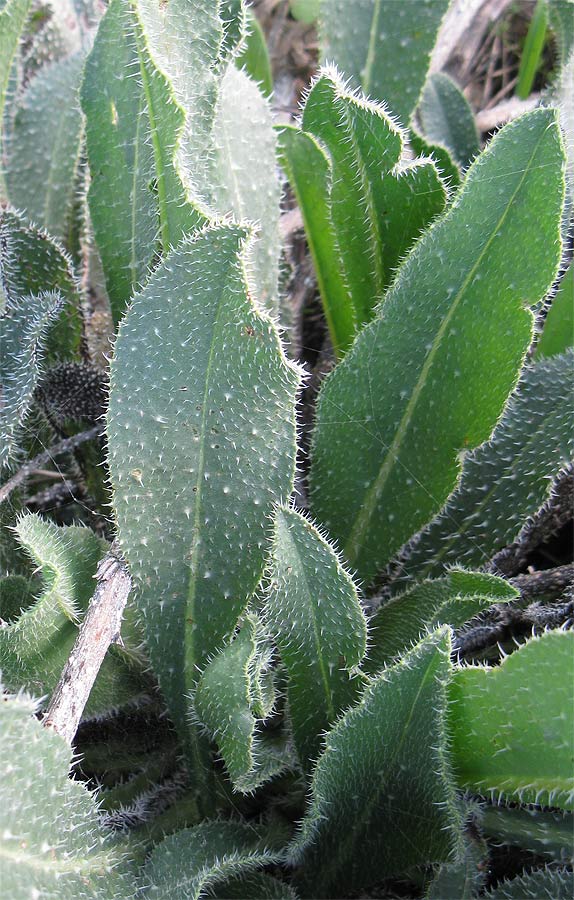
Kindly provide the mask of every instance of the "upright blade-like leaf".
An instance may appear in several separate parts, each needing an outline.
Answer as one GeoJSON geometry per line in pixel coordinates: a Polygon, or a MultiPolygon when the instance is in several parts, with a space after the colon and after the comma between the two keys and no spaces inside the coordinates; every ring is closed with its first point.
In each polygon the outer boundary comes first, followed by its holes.
{"type": "Polygon", "coordinates": [[[431,55],[442,19],[450,0],[417,0],[416,4],[397,4],[395,0],[363,0],[353,6],[352,25],[349,29],[349,0],[321,0],[319,20],[320,40],[323,59],[333,62],[367,94],[377,100],[384,101],[403,124],[407,125],[416,106],[425,81],[431,55]]]}
{"type": "Polygon", "coordinates": [[[574,892],[574,873],[566,869],[549,869],[535,870],[515,878],[502,880],[494,889],[484,894],[485,900],[570,900],[574,892]]]}
{"type": "Polygon", "coordinates": [[[0,11],[0,201],[6,198],[6,190],[4,177],[5,153],[3,142],[2,126],[7,95],[13,62],[17,52],[20,39],[27,18],[31,0],[7,0],[0,11]]]}
{"type": "Polygon", "coordinates": [[[27,900],[34,896],[52,899],[89,897],[93,900],[127,900],[134,897],[134,880],[132,872],[128,876],[129,856],[116,837],[99,824],[97,804],[84,786],[68,777],[73,751],[54,731],[44,728],[34,714],[37,709],[36,703],[24,695],[13,697],[4,694],[0,703],[0,756],[4,761],[1,786],[0,819],[0,881],[3,896],[12,900],[27,900]]]}
{"type": "Polygon", "coordinates": [[[574,456],[574,424],[571,413],[571,386],[574,369],[574,356],[572,352],[541,361],[525,370],[522,380],[491,440],[464,461],[460,484],[442,512],[416,542],[403,564],[404,579],[441,574],[446,566],[458,562],[467,566],[483,566],[499,551],[516,539],[528,518],[534,515],[549,497],[555,478],[574,456]]]}
{"type": "Polygon", "coordinates": [[[571,687],[574,682],[574,632],[550,631],[534,639],[509,656],[497,668],[463,667],[455,673],[450,689],[449,721],[452,738],[453,765],[459,785],[480,793],[547,806],[574,810],[574,774],[571,767],[574,750],[574,710],[571,700],[571,687]]]}
{"type": "Polygon", "coordinates": [[[357,328],[356,315],[350,290],[341,264],[340,255],[330,211],[329,191],[331,180],[331,167],[326,153],[312,136],[293,126],[285,126],[278,133],[278,154],[302,213],[308,244],[313,260],[325,316],[334,350],[338,357],[348,349],[354,338],[357,328]]]}
{"type": "Polygon", "coordinates": [[[532,336],[533,316],[528,306],[538,302],[554,279],[561,253],[559,229],[564,188],[562,147],[555,111],[541,108],[506,126],[469,170],[465,184],[445,216],[423,236],[404,263],[375,320],[358,337],[349,354],[323,383],[318,403],[311,476],[313,510],[362,577],[368,581],[441,508],[456,483],[461,468],[460,453],[488,440],[516,379],[532,336]]]}
{"type": "Polygon", "coordinates": [[[0,469],[11,462],[18,448],[21,431],[32,402],[35,390],[39,382],[47,336],[61,312],[63,305],[60,295],[55,293],[28,296],[20,301],[10,301],[0,316],[0,469]]]}
{"type": "Polygon", "coordinates": [[[129,298],[144,280],[160,244],[165,252],[180,240],[185,230],[192,230],[205,219],[187,204],[185,191],[176,171],[174,158],[185,122],[183,110],[175,101],[172,88],[151,61],[139,21],[129,0],[112,0],[99,28],[95,42],[87,61],[81,93],[82,107],[86,117],[86,134],[91,180],[88,197],[92,221],[106,278],[106,284],[115,320],[119,320],[129,298]]]}
{"type": "Polygon", "coordinates": [[[547,313],[542,333],[536,348],[537,358],[554,356],[565,351],[574,345],[574,264],[571,263],[565,274],[562,276],[558,290],[552,299],[551,305],[547,313]]]}
{"type": "Polygon", "coordinates": [[[278,263],[280,245],[278,225],[280,188],[275,169],[275,141],[269,104],[245,73],[239,73],[233,62],[241,48],[246,31],[246,7],[240,0],[228,0],[221,4],[207,4],[201,0],[173,0],[164,8],[154,0],[139,0],[138,7],[151,57],[168,78],[178,102],[185,111],[183,134],[177,154],[178,165],[196,206],[212,217],[220,217],[231,213],[237,221],[248,220],[258,225],[258,238],[252,249],[253,293],[267,309],[276,310],[278,263]]]}
{"type": "Polygon", "coordinates": [[[236,878],[278,861],[280,854],[266,843],[264,831],[256,826],[238,822],[205,822],[192,829],[185,829],[164,839],[152,852],[145,868],[144,877],[149,886],[144,896],[150,900],[173,900],[177,896],[184,897],[188,900],[197,900],[230,878],[236,878]]]}
{"type": "Polygon", "coordinates": [[[276,511],[265,607],[266,619],[289,675],[288,689],[289,709],[296,746],[303,766],[308,768],[321,749],[323,733],[355,698],[359,686],[358,679],[352,677],[352,670],[359,666],[366,650],[366,621],[358,600],[356,587],[333,550],[308,519],[292,509],[280,507],[276,511]]]}
{"type": "Polygon", "coordinates": [[[78,95],[80,78],[84,61],[84,53],[79,54],[45,68],[32,82],[18,106],[11,135],[9,160],[6,175],[10,201],[37,224],[44,227],[53,236],[69,244],[70,220],[76,196],[76,183],[83,127],[78,95]]]}
{"type": "Polygon", "coordinates": [[[457,84],[445,73],[439,72],[433,74],[428,80],[424,88],[418,112],[425,137],[431,142],[446,147],[452,154],[461,168],[466,169],[480,149],[478,132],[470,106],[457,84]]]}
{"type": "MultiPolygon", "coordinates": [[[[47,699],[56,685],[76,639],[79,625],[86,611],[95,586],[94,578],[97,565],[105,550],[105,544],[89,529],[75,526],[59,527],[35,515],[22,516],[16,527],[18,538],[42,573],[44,587],[37,599],[6,627],[0,629],[0,666],[6,687],[14,691],[25,689],[47,699]]],[[[128,701],[144,689],[119,656],[110,651],[104,660],[86,707],[86,715],[99,714],[128,701]]]]}
{"type": "Polygon", "coordinates": [[[359,705],[349,710],[327,736],[326,745],[313,775],[311,805],[292,848],[292,858],[299,864],[304,896],[314,898],[344,896],[416,865],[445,861],[460,844],[461,818],[449,765],[445,721],[447,684],[450,673],[450,643],[448,631],[445,627],[426,638],[392,668],[386,670],[367,687],[359,705]]]}
{"type": "Polygon", "coordinates": [[[295,454],[294,400],[299,381],[298,371],[284,356],[275,326],[257,311],[248,297],[240,254],[246,237],[243,228],[221,226],[206,230],[171,254],[136,298],[119,331],[112,367],[108,421],[109,459],[120,542],[132,570],[153,665],[178,728],[187,733],[187,697],[197,681],[198,671],[231,634],[260,576],[264,562],[265,533],[273,502],[291,495],[295,454]]]}
{"type": "Polygon", "coordinates": [[[435,580],[426,580],[383,604],[369,622],[369,654],[366,666],[369,672],[373,672],[388,664],[405,652],[424,632],[445,624],[457,628],[494,603],[511,601],[519,597],[519,591],[505,580],[494,576],[452,568],[445,577],[435,580]]]}
{"type": "Polygon", "coordinates": [[[273,78],[268,50],[264,33],[262,28],[253,12],[249,10],[248,21],[248,33],[244,49],[237,58],[236,64],[240,68],[244,68],[255,83],[259,84],[264,95],[270,97],[273,92],[273,78]]]}
{"type": "Polygon", "coordinates": [[[233,785],[237,790],[249,792],[283,768],[280,759],[271,754],[272,760],[261,746],[261,736],[258,732],[258,723],[272,713],[275,700],[275,692],[269,665],[272,654],[260,621],[249,614],[236,637],[209,661],[199,681],[193,703],[194,713],[217,743],[233,785]]]}
{"type": "Polygon", "coordinates": [[[302,123],[303,139],[287,131],[282,142],[282,156],[298,196],[318,269],[328,321],[335,324],[335,347],[340,352],[348,348],[356,330],[372,318],[374,308],[382,296],[400,262],[421,232],[444,207],[447,193],[431,160],[420,160],[407,164],[401,159],[404,143],[403,134],[382,107],[348,91],[335,69],[324,69],[307,96],[302,123]],[[342,299],[339,289],[332,298],[328,291],[328,281],[333,282],[332,266],[342,269],[340,277],[347,289],[349,299],[342,299]],[[314,234],[323,227],[322,218],[331,219],[324,233],[314,234]],[[326,163],[320,160],[318,144],[326,156],[326,163]],[[313,184],[310,177],[319,175],[318,185],[313,184]],[[318,194],[320,199],[319,209],[314,206],[318,194]]]}
{"type": "Polygon", "coordinates": [[[279,210],[281,191],[276,172],[276,140],[269,106],[258,88],[245,73],[230,64],[221,80],[213,130],[213,161],[210,167],[207,183],[210,187],[210,206],[220,216],[231,213],[237,221],[248,220],[258,225],[257,240],[253,243],[251,265],[251,288],[254,295],[266,310],[277,312],[280,243],[279,222],[279,210]]]}
{"type": "Polygon", "coordinates": [[[8,207],[0,212],[0,313],[2,309],[2,291],[8,301],[17,305],[28,298],[48,292],[60,294],[63,302],[61,314],[49,335],[47,347],[47,358],[60,360],[76,356],[78,352],[82,333],[79,289],[70,258],[58,243],[51,239],[46,232],[31,225],[22,217],[8,207]]]}

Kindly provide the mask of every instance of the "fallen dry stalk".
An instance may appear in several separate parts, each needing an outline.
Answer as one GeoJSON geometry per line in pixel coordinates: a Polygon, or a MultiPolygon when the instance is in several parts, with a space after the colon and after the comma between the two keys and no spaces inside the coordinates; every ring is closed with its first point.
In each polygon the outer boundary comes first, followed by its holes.
{"type": "Polygon", "coordinates": [[[97,586],[71,653],[50,701],[43,723],[47,727],[51,727],[69,743],[73,740],[91,690],[109,646],[119,638],[122,617],[131,586],[131,577],[124,562],[111,551],[101,560],[96,571],[97,586]]]}

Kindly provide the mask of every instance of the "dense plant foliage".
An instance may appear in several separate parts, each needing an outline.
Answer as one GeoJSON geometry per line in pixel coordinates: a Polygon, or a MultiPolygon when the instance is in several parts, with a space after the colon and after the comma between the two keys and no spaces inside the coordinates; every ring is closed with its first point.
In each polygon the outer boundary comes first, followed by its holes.
{"type": "MultiPolygon", "coordinates": [[[[572,135],[560,110],[560,76],[538,106],[501,128],[482,149],[472,112],[455,80],[428,67],[449,0],[404,4],[329,0],[316,4],[324,63],[305,95],[298,124],[275,125],[268,97],[273,87],[262,32],[243,0],[72,0],[48,4],[0,0],[0,405],[0,667],[4,689],[0,711],[0,884],[5,898],[337,898],[357,895],[443,898],[572,896],[574,633],[566,567],[531,596],[504,563],[551,507],[571,473],[574,437],[570,390],[574,364],[572,345],[571,185],[565,176],[572,135]],[[122,559],[133,581],[121,628],[98,671],[72,749],[45,719],[108,559],[122,559]],[[300,209],[329,337],[316,398],[300,359],[285,344],[291,322],[281,249],[280,201],[286,190],[300,209]],[[512,845],[530,864],[506,882],[486,883],[490,842],[512,845]],[[306,414],[313,428],[297,428],[303,396],[306,414]]],[[[574,3],[548,0],[567,72],[574,3]]]]}

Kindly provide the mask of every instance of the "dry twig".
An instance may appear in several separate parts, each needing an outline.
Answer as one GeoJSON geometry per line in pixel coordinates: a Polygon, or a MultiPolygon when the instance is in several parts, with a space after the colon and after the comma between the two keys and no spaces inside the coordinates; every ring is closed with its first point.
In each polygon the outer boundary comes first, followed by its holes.
{"type": "Polygon", "coordinates": [[[46,727],[51,727],[69,743],[73,740],[91,690],[109,646],[119,638],[123,613],[131,587],[131,577],[123,561],[110,551],[101,561],[96,572],[97,586],[71,653],[50,701],[43,723],[46,727]]]}

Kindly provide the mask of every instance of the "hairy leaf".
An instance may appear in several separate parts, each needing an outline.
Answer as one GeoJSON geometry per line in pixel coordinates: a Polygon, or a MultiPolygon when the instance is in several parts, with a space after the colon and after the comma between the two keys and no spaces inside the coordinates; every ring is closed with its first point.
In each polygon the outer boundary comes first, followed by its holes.
{"type": "Polygon", "coordinates": [[[357,329],[356,317],[350,292],[342,266],[330,210],[329,196],[331,179],[331,167],[326,154],[313,137],[296,127],[285,126],[278,132],[278,148],[279,158],[295,194],[302,213],[309,247],[313,260],[325,316],[335,352],[339,357],[350,346],[357,329]]]}
{"type": "Polygon", "coordinates": [[[46,293],[9,301],[0,317],[0,469],[11,463],[17,450],[22,428],[31,405],[35,389],[39,382],[48,332],[58,318],[63,306],[61,296],[56,293],[46,293]]]}
{"type": "Polygon", "coordinates": [[[276,311],[277,301],[278,260],[280,247],[278,224],[280,188],[275,169],[275,141],[269,104],[246,74],[237,70],[234,60],[243,45],[247,25],[245,4],[236,0],[220,5],[207,3],[202,0],[173,0],[163,9],[153,0],[139,0],[139,12],[152,58],[169,79],[178,102],[185,111],[185,123],[177,157],[178,165],[195,206],[211,218],[232,214],[236,221],[247,220],[258,225],[258,239],[253,243],[251,264],[254,296],[268,309],[276,311]]]}
{"type": "Polygon", "coordinates": [[[434,160],[440,175],[451,188],[456,188],[460,185],[461,177],[460,171],[457,165],[452,158],[447,148],[439,144],[429,142],[420,134],[416,130],[412,124],[409,138],[409,142],[415,154],[422,156],[429,157],[434,160]]]}
{"type": "Polygon", "coordinates": [[[270,715],[276,698],[270,669],[271,651],[259,620],[254,615],[248,615],[236,637],[209,661],[198,683],[194,699],[194,712],[218,745],[231,781],[237,790],[249,792],[283,768],[280,758],[272,753],[272,748],[264,745],[258,729],[258,722],[270,715]]]}
{"type": "Polygon", "coordinates": [[[518,877],[500,882],[495,888],[484,895],[487,900],[570,900],[574,891],[574,872],[564,869],[546,869],[544,870],[536,870],[518,877]]]}
{"type": "Polygon", "coordinates": [[[484,840],[477,841],[465,834],[465,845],[461,856],[458,860],[444,864],[440,867],[428,888],[424,900],[474,900],[483,886],[488,863],[488,847],[484,840]]]}
{"type": "Polygon", "coordinates": [[[482,831],[496,842],[520,847],[533,853],[551,856],[555,860],[570,863],[574,862],[574,818],[573,814],[546,810],[515,807],[511,808],[500,805],[485,805],[481,811],[480,824],[482,831]]]}
{"type": "Polygon", "coordinates": [[[70,258],[58,243],[50,238],[46,232],[27,223],[25,219],[8,207],[0,211],[0,313],[3,307],[2,292],[7,300],[17,304],[30,297],[50,292],[61,296],[63,300],[62,311],[48,337],[46,356],[48,360],[72,358],[77,355],[81,339],[82,325],[80,314],[80,301],[78,285],[70,258]]]}
{"type": "Polygon", "coordinates": [[[3,122],[6,99],[10,80],[13,62],[17,53],[20,39],[27,19],[31,0],[6,0],[0,11],[0,200],[6,199],[6,189],[4,176],[5,150],[3,143],[3,122]]]}
{"type": "Polygon", "coordinates": [[[238,879],[231,879],[223,885],[217,885],[213,890],[212,896],[218,900],[244,900],[248,898],[252,900],[297,900],[296,894],[290,885],[264,873],[258,873],[238,879]]]}
{"type": "Polygon", "coordinates": [[[248,33],[244,48],[237,58],[236,63],[240,68],[244,68],[252,79],[259,85],[264,95],[270,97],[273,92],[273,79],[270,60],[264,33],[262,28],[253,12],[249,10],[248,21],[248,33]]]}
{"type": "Polygon", "coordinates": [[[352,25],[350,29],[348,0],[321,0],[319,20],[320,40],[323,59],[332,61],[368,95],[386,103],[406,126],[416,106],[425,81],[431,55],[442,19],[448,7],[448,0],[418,0],[414,9],[411,4],[397,4],[395,0],[362,0],[353,8],[352,25]]]}
{"type": "Polygon", "coordinates": [[[423,236],[404,263],[375,320],[364,329],[341,364],[325,379],[319,396],[312,459],[311,482],[313,511],[338,543],[348,561],[367,582],[392,558],[404,543],[437,514],[455,485],[461,469],[460,454],[488,440],[516,379],[532,336],[533,316],[528,306],[537,303],[554,280],[560,256],[560,223],[563,193],[563,155],[555,111],[540,108],[507,125],[470,168],[464,185],[446,214],[423,236]]]}
{"type": "Polygon", "coordinates": [[[263,568],[266,524],[275,500],[291,495],[295,452],[294,402],[300,374],[285,358],[275,326],[255,308],[247,295],[241,253],[246,232],[234,226],[210,228],[172,253],[136,298],[120,329],[112,362],[108,430],[111,474],[120,542],[131,567],[153,666],[180,732],[187,733],[187,695],[194,688],[200,669],[232,633],[263,568]]]}
{"type": "Polygon", "coordinates": [[[9,623],[17,619],[21,612],[32,604],[34,600],[34,584],[32,580],[20,574],[14,574],[0,577],[0,619],[5,623],[9,623]]]}
{"type": "Polygon", "coordinates": [[[433,144],[446,147],[462,169],[466,169],[480,150],[479,138],[473,115],[468,102],[458,86],[449,76],[441,71],[430,76],[425,85],[418,111],[425,138],[433,144]]]}
{"type": "Polygon", "coordinates": [[[354,700],[361,684],[353,671],[359,666],[366,650],[366,621],[358,600],[357,589],[332,548],[308,519],[293,509],[281,507],[276,510],[265,605],[265,617],[289,674],[288,689],[289,711],[296,746],[303,766],[307,769],[321,750],[323,733],[354,700]]]}
{"type": "Polygon", "coordinates": [[[12,697],[4,695],[0,703],[0,756],[4,760],[0,804],[0,879],[3,895],[11,900],[28,900],[32,897],[41,897],[47,900],[76,900],[83,897],[92,900],[127,900],[134,897],[134,878],[128,874],[129,856],[118,839],[100,825],[93,796],[78,782],[68,778],[72,754],[71,748],[54,732],[43,727],[34,714],[37,709],[36,703],[25,696],[12,697]]]}
{"type": "Polygon", "coordinates": [[[299,866],[304,896],[315,898],[345,896],[417,865],[445,861],[460,844],[461,819],[448,759],[445,724],[447,684],[450,673],[450,641],[448,629],[443,628],[424,639],[395,666],[384,671],[366,689],[359,705],[349,710],[327,736],[326,745],[313,775],[311,805],[290,853],[299,866]]]}
{"type": "Polygon", "coordinates": [[[84,61],[84,53],[79,54],[45,68],[32,82],[19,103],[11,135],[9,161],[6,174],[6,179],[11,202],[26,214],[28,218],[44,228],[52,235],[69,245],[71,218],[76,196],[76,183],[83,127],[78,95],[80,78],[84,61]]]}
{"type": "Polygon", "coordinates": [[[348,348],[356,332],[370,319],[401,260],[419,235],[445,206],[446,191],[431,160],[420,160],[407,164],[401,159],[404,143],[403,134],[382,107],[348,91],[335,69],[324,69],[308,94],[302,120],[303,139],[286,130],[282,148],[282,157],[298,196],[318,269],[324,304],[338,354],[348,348]],[[329,294],[329,282],[336,284],[334,297],[329,294]],[[311,172],[320,177],[316,186],[311,180],[311,172]],[[322,148],[327,162],[320,160],[318,147],[322,148]],[[332,266],[341,270],[339,276],[333,275],[332,266]],[[323,225],[323,218],[328,228],[315,235],[323,225]],[[320,205],[314,208],[318,194],[320,205]]]}
{"type": "Polygon", "coordinates": [[[480,793],[570,810],[574,809],[574,776],[572,770],[572,757],[574,753],[574,711],[571,701],[571,686],[574,681],[574,632],[553,631],[534,639],[507,657],[497,668],[465,667],[455,673],[450,689],[449,717],[454,768],[459,784],[480,793]]]}
{"type": "Polygon", "coordinates": [[[220,883],[254,871],[279,859],[277,850],[267,845],[264,832],[258,827],[240,822],[219,821],[203,823],[191,829],[185,829],[164,839],[152,852],[145,868],[145,877],[150,886],[145,895],[150,900],[172,900],[177,896],[185,896],[186,900],[197,900],[207,892],[217,888],[220,883]]]}
{"type": "MultiPolygon", "coordinates": [[[[19,617],[6,627],[0,629],[0,667],[6,686],[11,690],[25,689],[47,699],[57,683],[77,636],[78,628],[95,588],[94,577],[97,565],[105,550],[103,542],[89,529],[75,526],[60,527],[32,513],[19,519],[16,527],[18,538],[42,572],[43,590],[34,602],[22,611],[19,617]]],[[[110,651],[104,660],[86,706],[86,715],[90,716],[121,705],[142,691],[142,686],[119,656],[110,651]]]]}
{"type": "Polygon", "coordinates": [[[447,565],[458,562],[467,566],[481,566],[516,538],[529,517],[535,514],[549,497],[555,477],[574,455],[574,425],[571,414],[570,389],[574,363],[574,353],[570,353],[547,360],[543,359],[525,370],[521,381],[490,441],[465,460],[459,485],[442,512],[415,543],[403,566],[404,579],[440,574],[447,565]]]}
{"type": "Polygon", "coordinates": [[[519,597],[519,591],[506,581],[491,575],[470,572],[460,569],[451,569],[444,578],[423,581],[383,604],[371,619],[369,625],[369,654],[366,666],[369,672],[376,671],[402,654],[427,631],[448,623],[455,629],[493,604],[513,600],[519,597]]]}
{"type": "Polygon", "coordinates": [[[537,358],[554,356],[565,351],[574,345],[574,264],[571,263],[569,267],[562,277],[557,291],[553,298],[545,319],[543,330],[536,348],[536,354],[537,358]]]}
{"type": "Polygon", "coordinates": [[[206,219],[189,204],[174,159],[185,122],[184,112],[176,102],[171,86],[151,60],[139,21],[130,0],[112,0],[98,31],[94,46],[87,60],[81,93],[82,107],[86,117],[86,138],[91,177],[88,199],[94,231],[101,257],[114,318],[118,322],[129,298],[144,280],[160,244],[164,252],[178,243],[186,231],[193,231],[206,219]]]}

